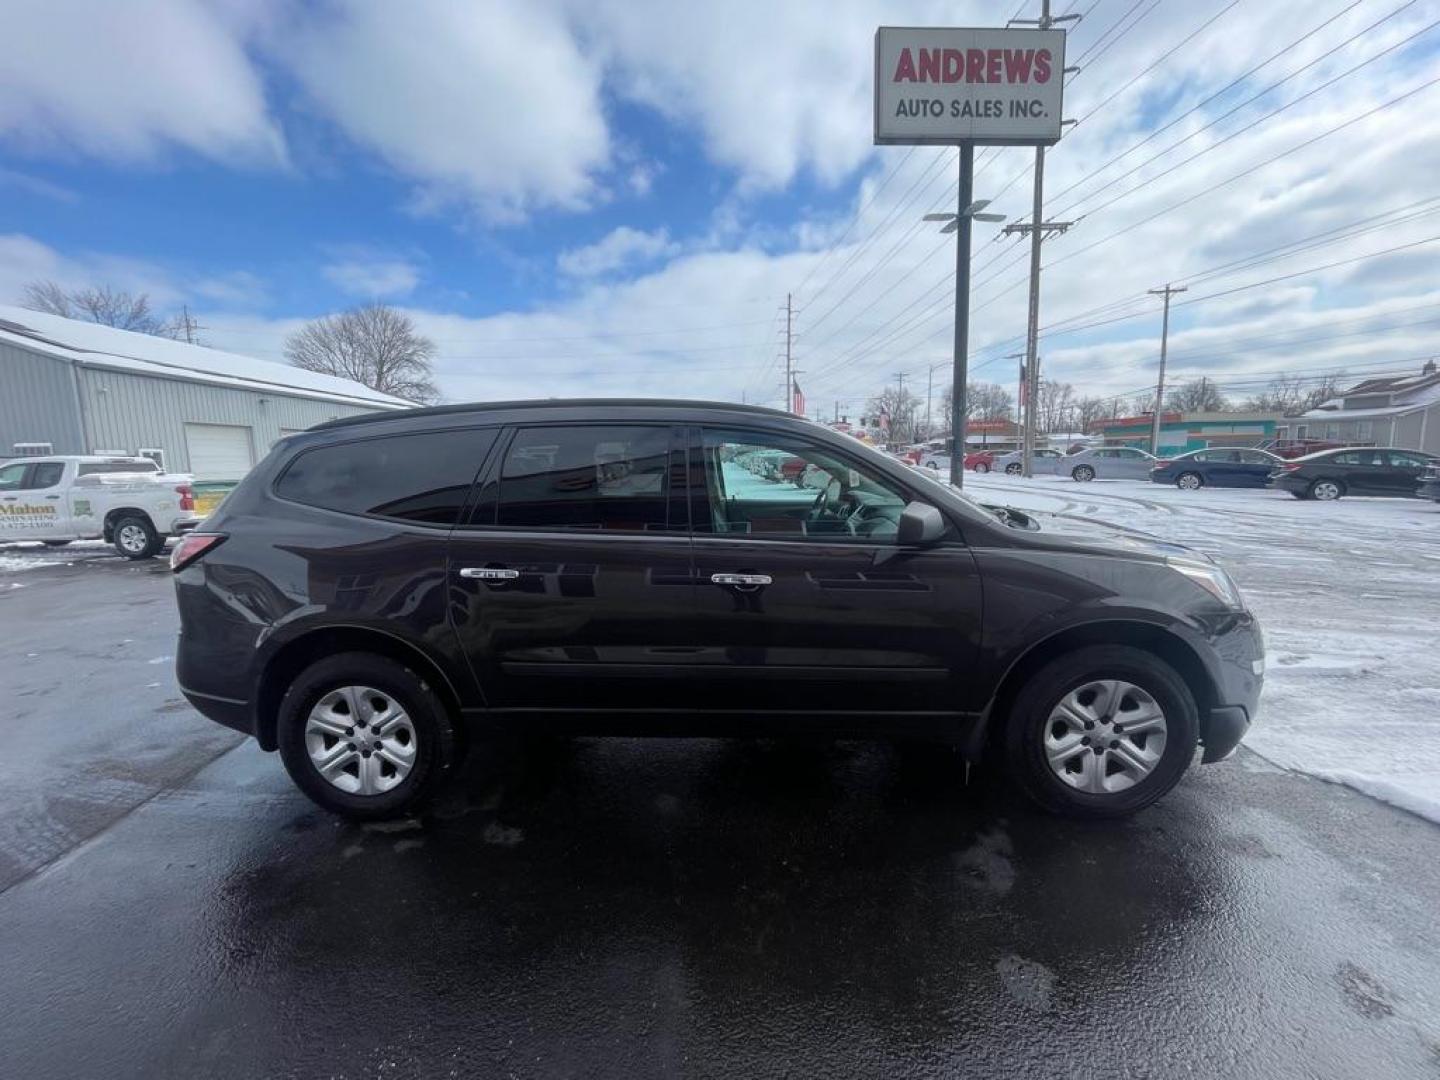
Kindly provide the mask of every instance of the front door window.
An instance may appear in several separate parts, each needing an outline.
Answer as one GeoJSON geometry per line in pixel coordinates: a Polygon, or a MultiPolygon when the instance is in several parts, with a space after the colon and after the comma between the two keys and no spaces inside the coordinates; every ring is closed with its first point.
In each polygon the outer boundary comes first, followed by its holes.
{"type": "Polygon", "coordinates": [[[707,431],[703,444],[709,513],[696,522],[696,531],[771,539],[831,542],[836,540],[893,543],[907,498],[901,489],[878,472],[826,448],[783,437],[755,433],[707,431]]]}

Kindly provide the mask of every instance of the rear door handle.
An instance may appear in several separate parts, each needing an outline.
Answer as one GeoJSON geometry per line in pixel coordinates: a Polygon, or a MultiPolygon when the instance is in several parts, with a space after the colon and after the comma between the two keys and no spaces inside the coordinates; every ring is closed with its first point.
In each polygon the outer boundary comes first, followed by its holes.
{"type": "Polygon", "coordinates": [[[513,569],[481,567],[463,567],[458,572],[462,578],[496,581],[514,580],[520,576],[519,571],[513,569]]]}
{"type": "Polygon", "coordinates": [[[709,579],[715,584],[735,588],[741,591],[754,591],[764,586],[772,584],[772,577],[766,574],[750,573],[713,573],[709,579]]]}

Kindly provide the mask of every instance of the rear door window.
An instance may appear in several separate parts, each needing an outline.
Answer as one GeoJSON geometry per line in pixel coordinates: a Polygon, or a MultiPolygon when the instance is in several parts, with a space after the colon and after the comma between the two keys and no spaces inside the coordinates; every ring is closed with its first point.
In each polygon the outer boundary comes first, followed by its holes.
{"type": "Polygon", "coordinates": [[[26,488],[35,490],[51,488],[61,483],[64,473],[65,465],[61,462],[45,462],[34,465],[26,488]]]}
{"type": "Polygon", "coordinates": [[[386,436],[315,448],[298,454],[280,478],[275,489],[280,498],[343,513],[390,518],[437,526],[454,525],[469,494],[474,478],[496,438],[495,429],[463,429],[386,436]]]}
{"type": "Polygon", "coordinates": [[[662,531],[688,528],[688,521],[670,521],[669,478],[671,428],[663,425],[592,425],[519,427],[508,448],[500,474],[495,524],[516,528],[626,532],[662,531]]]}
{"type": "Polygon", "coordinates": [[[1389,451],[1388,456],[1392,465],[1397,467],[1409,469],[1420,469],[1425,467],[1429,460],[1417,454],[1413,454],[1397,451],[1389,451]]]}

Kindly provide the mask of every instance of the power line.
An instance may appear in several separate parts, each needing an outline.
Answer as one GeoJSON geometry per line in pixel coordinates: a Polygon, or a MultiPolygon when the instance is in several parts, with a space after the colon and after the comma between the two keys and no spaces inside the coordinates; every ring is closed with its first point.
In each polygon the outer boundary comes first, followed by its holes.
{"type": "MultiPolygon", "coordinates": [[[[1139,191],[1265,122],[1303,102],[1357,71],[1393,52],[1440,25],[1439,19],[1417,32],[1316,86],[1289,102],[1257,118],[1187,158],[1146,179],[1136,186],[1085,212],[1082,216],[1088,217],[1139,191]]],[[[1201,134],[1297,75],[1318,63],[1359,36],[1355,36],[1290,75],[1236,106],[1185,137],[1093,191],[1068,204],[1062,212],[1067,212],[1113,186],[1201,134]]],[[[1417,0],[1408,1],[1385,19],[1390,18],[1417,0]]],[[[1368,30],[1386,20],[1381,18],[1368,30]]]]}
{"type": "Polygon", "coordinates": [[[1184,120],[1207,106],[1283,55],[1287,55],[1297,46],[1335,21],[1364,1],[1351,0],[1346,6],[1309,31],[1289,43],[1191,108],[1175,117],[1105,163],[1056,194],[1057,199],[1062,197],[1184,120]]]}
{"type": "Polygon", "coordinates": [[[1440,75],[1391,99],[1300,143],[1201,190],[1177,202],[1087,245],[1069,252],[1050,265],[1067,261],[1134,230],[1259,170],[1279,160],[1309,147],[1384,110],[1392,107],[1440,83],[1440,75]]]}

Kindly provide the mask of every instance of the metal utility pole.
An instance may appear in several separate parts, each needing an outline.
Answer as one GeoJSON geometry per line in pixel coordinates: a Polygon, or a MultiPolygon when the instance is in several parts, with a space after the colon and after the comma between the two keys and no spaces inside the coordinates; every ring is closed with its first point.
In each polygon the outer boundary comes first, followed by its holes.
{"type": "Polygon", "coordinates": [[[1187,287],[1174,287],[1168,283],[1163,288],[1147,290],[1150,294],[1163,296],[1164,305],[1162,321],[1162,336],[1158,379],[1152,425],[1151,453],[1158,457],[1158,450],[1161,426],[1168,338],[1168,317],[1171,296],[1176,293],[1187,291],[1187,287]]]}
{"type": "MultiPolygon", "coordinates": [[[[968,141],[960,143],[957,213],[927,213],[922,220],[947,222],[941,233],[957,233],[954,333],[954,347],[952,361],[951,446],[950,483],[958,487],[963,486],[963,463],[968,407],[968,339],[970,272],[973,221],[996,222],[1004,220],[1004,215],[982,212],[991,200],[973,200],[974,144],[968,141]]],[[[929,416],[929,405],[927,400],[927,427],[929,416]]]]}

